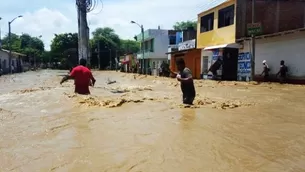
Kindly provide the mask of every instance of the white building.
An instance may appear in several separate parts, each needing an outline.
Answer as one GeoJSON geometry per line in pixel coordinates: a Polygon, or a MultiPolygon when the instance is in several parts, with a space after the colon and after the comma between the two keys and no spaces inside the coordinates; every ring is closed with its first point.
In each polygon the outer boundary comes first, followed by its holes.
{"type": "MultiPolygon", "coordinates": [[[[23,60],[22,57],[25,57],[25,55],[20,53],[12,52],[12,61],[11,65],[12,65],[15,71],[24,71],[26,70],[25,65],[26,65],[23,60]]],[[[0,67],[3,71],[4,75],[6,73],[9,73],[9,51],[4,49],[1,49],[0,52],[0,67]]]]}
{"type": "MultiPolygon", "coordinates": [[[[267,35],[256,38],[255,51],[255,75],[257,76],[262,73],[263,69],[262,61],[266,60],[269,66],[270,70],[270,75],[273,76],[279,71],[280,65],[280,61],[284,60],[286,65],[288,68],[288,76],[289,80],[296,82],[300,82],[301,80],[305,80],[305,70],[304,66],[305,62],[305,31],[289,31],[285,32],[279,33],[272,35],[267,35]]],[[[243,43],[243,47],[239,52],[251,52],[251,41],[246,39],[243,43]]]]}
{"type": "MultiPolygon", "coordinates": [[[[153,71],[152,70],[153,74],[157,68],[158,69],[162,63],[163,61],[167,61],[168,59],[167,55],[166,54],[168,50],[169,41],[169,37],[168,30],[158,29],[149,29],[144,32],[144,67],[146,70],[150,67],[153,71]]],[[[142,64],[143,56],[142,48],[141,50],[137,55],[137,59],[139,60],[140,64],[142,64]]],[[[140,34],[138,35],[137,36],[137,40],[142,43],[142,35],[140,34]]]]}

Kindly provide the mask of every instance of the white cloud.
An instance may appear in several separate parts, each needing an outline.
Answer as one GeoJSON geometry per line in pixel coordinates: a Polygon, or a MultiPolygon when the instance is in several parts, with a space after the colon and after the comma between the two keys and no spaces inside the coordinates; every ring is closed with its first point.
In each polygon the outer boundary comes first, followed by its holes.
{"type": "MultiPolygon", "coordinates": [[[[144,25],[145,29],[152,28],[156,28],[160,25],[162,29],[171,29],[173,24],[178,21],[191,20],[195,20],[204,5],[214,0],[155,0],[112,0],[104,2],[102,12],[98,13],[101,9],[101,5],[93,11],[89,13],[88,17],[89,25],[91,32],[98,27],[112,27],[121,38],[131,38],[140,32],[139,27],[129,22],[132,20],[144,25]]],[[[12,26],[12,32],[19,34],[22,33],[28,33],[34,36],[42,35],[42,39],[43,39],[47,50],[54,36],[54,33],[75,32],[77,31],[77,20],[75,4],[72,2],[65,8],[61,6],[67,4],[58,4],[61,8],[54,7],[51,9],[44,7],[32,12],[27,12],[23,15],[24,17],[15,21],[12,26]],[[59,11],[59,9],[65,9],[63,12],[63,10],[59,11]]]]}

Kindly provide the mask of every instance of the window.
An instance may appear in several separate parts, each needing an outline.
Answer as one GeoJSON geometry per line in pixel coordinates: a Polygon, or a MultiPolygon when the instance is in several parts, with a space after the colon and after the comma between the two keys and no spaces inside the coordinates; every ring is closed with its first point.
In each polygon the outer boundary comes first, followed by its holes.
{"type": "Polygon", "coordinates": [[[144,50],[147,52],[149,48],[148,43],[149,45],[148,41],[145,41],[144,44],[144,50]]]}
{"type": "Polygon", "coordinates": [[[232,25],[234,24],[234,4],[230,6],[229,6],[218,11],[218,28],[220,28],[232,25]]]}
{"type": "Polygon", "coordinates": [[[169,45],[175,45],[176,43],[176,36],[174,35],[170,35],[169,38],[169,45]]]}
{"type": "Polygon", "coordinates": [[[154,52],[154,39],[151,39],[150,44],[150,52],[154,52]]]}
{"type": "Polygon", "coordinates": [[[211,13],[202,17],[201,18],[200,26],[200,30],[201,34],[203,32],[205,32],[213,30],[214,20],[214,13],[211,13]]]}

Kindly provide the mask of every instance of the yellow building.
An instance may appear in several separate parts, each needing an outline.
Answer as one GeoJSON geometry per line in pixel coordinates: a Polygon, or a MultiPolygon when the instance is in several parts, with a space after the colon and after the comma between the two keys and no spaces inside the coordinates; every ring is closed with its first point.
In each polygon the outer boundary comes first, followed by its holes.
{"type": "Polygon", "coordinates": [[[224,80],[237,80],[237,68],[238,54],[239,44],[235,43],[236,41],[236,0],[217,0],[218,4],[198,14],[197,35],[197,48],[202,49],[202,64],[201,71],[203,76],[207,77],[210,75],[208,71],[210,67],[217,59],[221,59],[223,63],[221,67],[217,72],[218,77],[224,80]]]}

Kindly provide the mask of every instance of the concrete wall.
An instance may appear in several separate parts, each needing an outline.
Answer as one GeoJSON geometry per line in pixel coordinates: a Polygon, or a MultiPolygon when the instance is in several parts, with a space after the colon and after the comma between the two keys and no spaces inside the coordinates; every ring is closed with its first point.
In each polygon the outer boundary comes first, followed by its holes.
{"type": "MultiPolygon", "coordinates": [[[[270,73],[272,75],[277,73],[279,69],[281,60],[284,60],[288,68],[288,74],[290,78],[296,79],[300,79],[305,80],[305,70],[304,66],[305,62],[305,33],[299,32],[301,33],[291,34],[270,38],[260,39],[256,40],[256,45],[255,70],[255,74],[260,75],[263,69],[262,60],[266,60],[271,70],[270,73]]],[[[245,52],[251,52],[251,41],[245,41],[243,49],[240,51],[245,52]]]]}
{"type": "Polygon", "coordinates": [[[1,67],[4,73],[7,73],[9,70],[9,64],[8,66],[9,62],[9,57],[8,53],[1,51],[0,52],[0,59],[1,67]]]}
{"type": "MultiPolygon", "coordinates": [[[[146,33],[145,39],[147,40],[154,39],[154,51],[152,52],[145,52],[144,58],[147,59],[162,59],[166,60],[167,59],[167,55],[166,54],[168,50],[169,39],[168,30],[156,29],[150,29],[144,32],[146,33]]],[[[142,52],[137,53],[137,57],[138,59],[142,59],[143,57],[142,52]]],[[[140,39],[137,41],[141,41],[141,39],[140,39]]]]}
{"type": "Polygon", "coordinates": [[[153,58],[162,59],[167,60],[167,56],[166,54],[168,50],[169,41],[168,30],[151,30],[151,36],[152,34],[155,40],[154,43],[154,57],[150,57],[153,58]]]}
{"type": "MultiPolygon", "coordinates": [[[[1,67],[3,71],[3,73],[9,73],[9,54],[6,52],[0,50],[0,59],[1,67]]],[[[17,68],[17,58],[13,56],[12,59],[12,63],[15,69],[17,68]]],[[[21,59],[21,66],[25,65],[24,64],[21,59]]]]}

